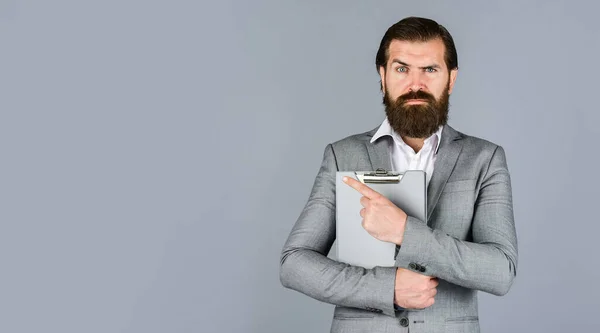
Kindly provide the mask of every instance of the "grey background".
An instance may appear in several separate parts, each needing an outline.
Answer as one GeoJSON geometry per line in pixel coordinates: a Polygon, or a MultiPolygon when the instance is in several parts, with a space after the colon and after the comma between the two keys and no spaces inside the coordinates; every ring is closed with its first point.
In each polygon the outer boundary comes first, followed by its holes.
{"type": "Polygon", "coordinates": [[[505,147],[513,182],[515,212],[520,250],[518,277],[509,294],[500,298],[480,293],[480,316],[483,332],[595,332],[600,328],[596,318],[600,303],[597,247],[598,131],[599,28],[594,1],[445,2],[385,1],[221,1],[203,2],[176,0],[32,1],[1,0],[0,5],[0,332],[327,332],[334,307],[281,287],[278,274],[280,249],[306,201],[326,143],[379,126],[384,116],[373,57],[386,28],[407,15],[433,17],[451,31],[458,47],[460,71],[451,103],[451,125],[461,131],[493,141],[505,147]]]}

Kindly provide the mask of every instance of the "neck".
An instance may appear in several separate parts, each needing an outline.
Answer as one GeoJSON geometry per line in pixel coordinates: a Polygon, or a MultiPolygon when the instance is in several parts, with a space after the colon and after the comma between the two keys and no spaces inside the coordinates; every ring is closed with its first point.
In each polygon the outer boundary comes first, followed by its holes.
{"type": "Polygon", "coordinates": [[[402,140],[409,146],[417,153],[420,151],[424,144],[424,138],[413,138],[405,136],[402,136],[402,140]]]}

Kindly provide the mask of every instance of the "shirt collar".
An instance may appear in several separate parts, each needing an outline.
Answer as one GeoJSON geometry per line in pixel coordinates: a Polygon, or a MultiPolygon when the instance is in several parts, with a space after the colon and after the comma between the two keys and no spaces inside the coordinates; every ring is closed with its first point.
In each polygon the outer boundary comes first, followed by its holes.
{"type": "MultiPolygon", "coordinates": [[[[392,129],[387,117],[386,117],[370,141],[372,143],[384,136],[390,136],[397,142],[405,144],[401,137],[392,129]]],[[[437,154],[441,140],[442,131],[444,126],[440,126],[438,130],[428,138],[425,140],[429,140],[433,139],[437,141],[435,144],[435,153],[437,154]]]]}

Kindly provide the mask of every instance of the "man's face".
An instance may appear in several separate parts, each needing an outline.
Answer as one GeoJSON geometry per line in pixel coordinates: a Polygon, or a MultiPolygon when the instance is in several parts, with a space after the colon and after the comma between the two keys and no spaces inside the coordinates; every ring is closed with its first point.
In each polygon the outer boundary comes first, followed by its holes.
{"type": "Polygon", "coordinates": [[[425,42],[392,41],[389,47],[387,68],[380,67],[380,73],[384,94],[384,103],[389,122],[393,129],[400,135],[415,138],[426,138],[436,132],[439,127],[447,123],[449,96],[452,90],[457,74],[457,70],[448,71],[444,58],[445,46],[440,38],[425,42]]]}

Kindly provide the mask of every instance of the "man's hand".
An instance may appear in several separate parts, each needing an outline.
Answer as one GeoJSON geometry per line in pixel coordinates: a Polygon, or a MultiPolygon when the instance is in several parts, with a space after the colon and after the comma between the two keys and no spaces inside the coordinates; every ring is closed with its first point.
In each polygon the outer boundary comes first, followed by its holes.
{"type": "Polygon", "coordinates": [[[350,177],[344,177],[343,180],[350,186],[360,192],[363,196],[360,200],[361,204],[364,208],[360,212],[361,217],[363,218],[362,223],[363,228],[371,235],[379,240],[400,245],[402,242],[406,223],[407,215],[403,210],[399,208],[384,196],[370,188],[366,185],[350,177]]]}
{"type": "Polygon", "coordinates": [[[437,278],[424,275],[402,268],[397,268],[396,273],[394,303],[397,305],[406,309],[422,309],[430,306],[434,304],[434,297],[437,292],[436,288],[439,283],[437,278]]]}

